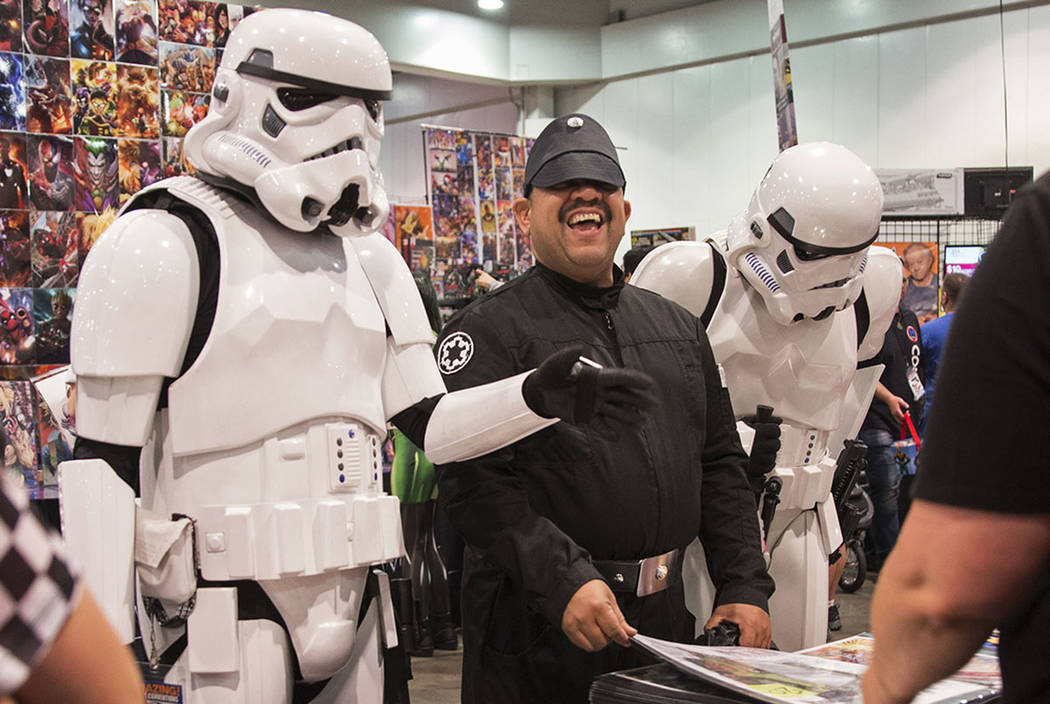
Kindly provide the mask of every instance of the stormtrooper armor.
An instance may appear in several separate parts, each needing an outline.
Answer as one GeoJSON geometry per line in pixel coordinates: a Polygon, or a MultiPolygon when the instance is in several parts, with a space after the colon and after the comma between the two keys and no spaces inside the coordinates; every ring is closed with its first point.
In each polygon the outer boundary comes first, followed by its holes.
{"type": "Polygon", "coordinates": [[[430,350],[434,337],[409,270],[397,251],[375,229],[386,217],[387,203],[376,167],[383,128],[381,101],[390,95],[391,77],[384,51],[369,33],[348,21],[304,10],[263,10],[244,19],[232,33],[215,83],[211,111],[186,137],[186,152],[202,177],[168,179],[138,193],[94,247],[83,268],[72,336],[72,365],[78,381],[78,458],[62,467],[60,482],[64,527],[116,626],[131,641],[133,602],[153,678],[180,688],[186,703],[293,701],[293,680],[308,683],[296,701],[369,703],[382,701],[381,649],[397,642],[387,586],[372,567],[404,553],[397,500],[381,491],[379,446],[390,418],[415,409],[426,419],[424,450],[437,463],[468,459],[504,446],[557,421],[532,412],[521,395],[524,375],[447,395],[430,350]],[[140,485],[138,507],[130,486],[140,485]]]}
{"type": "MultiPolygon", "coordinates": [[[[781,446],[772,475],[781,480],[780,502],[767,530],[766,550],[777,589],[770,602],[773,639],[782,650],[796,650],[826,641],[828,555],[842,543],[830,490],[842,438],[855,436],[872,396],[881,367],[857,370],[857,363],[877,354],[895,309],[900,289],[901,265],[892,250],[870,246],[877,235],[882,207],[882,188],[869,167],[845,148],[830,143],[811,143],[786,149],[773,163],[756,190],[748,208],[732,220],[728,229],[705,242],[672,243],[655,249],[638,267],[630,283],[662,293],[704,319],[716,359],[723,367],[736,418],[755,414],[758,404],[771,406],[781,419],[781,446]]],[[[702,625],[714,599],[710,583],[703,574],[700,588],[688,590],[691,608],[702,625]]],[[[688,556],[694,573],[706,571],[696,543],[688,556]]],[[[749,447],[755,432],[741,421],[737,425],[745,447],[749,447]]]]}

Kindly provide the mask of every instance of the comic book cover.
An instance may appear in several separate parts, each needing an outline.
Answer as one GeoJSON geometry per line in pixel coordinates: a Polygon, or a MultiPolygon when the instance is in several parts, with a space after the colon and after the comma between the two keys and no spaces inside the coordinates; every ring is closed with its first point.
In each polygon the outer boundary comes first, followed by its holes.
{"type": "Polygon", "coordinates": [[[77,218],[78,254],[79,269],[83,269],[84,262],[92,247],[98,238],[113,221],[116,215],[116,209],[109,209],[101,213],[76,213],[77,218]]]}
{"type": "Polygon", "coordinates": [[[72,138],[46,135],[29,135],[27,141],[29,158],[28,162],[29,172],[28,177],[29,199],[31,206],[39,210],[65,211],[72,210],[74,203],[74,186],[73,165],[74,147],[72,138]]]}
{"type": "Polygon", "coordinates": [[[444,150],[451,151],[455,150],[455,140],[454,131],[442,129],[429,129],[427,132],[427,146],[430,151],[439,150],[444,150]]]}
{"type": "Polygon", "coordinates": [[[183,148],[183,139],[174,137],[170,138],[166,137],[162,141],[164,177],[170,177],[193,173],[194,169],[185,159],[183,148]]]}
{"type": "Polygon", "coordinates": [[[2,52],[0,56],[0,129],[24,131],[26,126],[25,120],[26,114],[25,57],[21,54],[2,52]]]}
{"type": "Polygon", "coordinates": [[[113,9],[111,0],[69,0],[70,34],[70,56],[75,58],[105,60],[114,60],[113,9]]]}
{"type": "Polygon", "coordinates": [[[145,65],[156,65],[158,61],[157,16],[156,0],[115,0],[116,8],[116,43],[117,61],[145,65]]]}
{"type": "Polygon", "coordinates": [[[508,201],[514,198],[512,175],[511,169],[507,168],[499,168],[497,167],[495,171],[496,189],[496,201],[508,201]]]}
{"type": "Polygon", "coordinates": [[[207,113],[210,95],[204,94],[197,94],[180,91],[161,90],[162,118],[162,131],[164,136],[175,137],[184,137],[189,128],[202,119],[207,113]]]}
{"type": "Polygon", "coordinates": [[[453,195],[438,195],[432,197],[434,230],[435,238],[449,238],[458,236],[458,222],[459,218],[458,207],[458,198],[453,195]]]}
{"type": "Polygon", "coordinates": [[[460,166],[468,165],[472,165],[474,152],[473,145],[473,141],[470,134],[464,131],[456,131],[454,134],[454,146],[457,156],[457,161],[460,166]]]}
{"type": "Polygon", "coordinates": [[[512,196],[514,199],[524,197],[524,169],[512,169],[512,196]]]}
{"type": "Polygon", "coordinates": [[[36,359],[38,364],[68,364],[71,322],[74,304],[75,288],[35,288],[33,309],[36,339],[36,359]]]}
{"type": "Polygon", "coordinates": [[[168,89],[204,93],[209,92],[215,75],[215,50],[211,48],[175,44],[161,41],[160,46],[160,79],[163,86],[168,89]]]}
{"type": "Polygon", "coordinates": [[[68,366],[38,368],[38,374],[32,378],[37,410],[37,427],[39,442],[39,453],[37,466],[42,473],[44,498],[57,497],[57,468],[60,463],[73,458],[72,450],[75,443],[72,420],[68,414],[68,366]]]}
{"type": "Polygon", "coordinates": [[[8,52],[22,52],[21,2],[17,0],[0,0],[0,51],[8,52]]]}
{"type": "Polygon", "coordinates": [[[117,121],[119,135],[126,137],[153,138],[159,137],[159,110],[158,69],[137,65],[120,65],[118,69],[118,88],[117,121]]]}
{"type": "Polygon", "coordinates": [[[116,103],[117,99],[117,65],[112,62],[72,59],[71,64],[74,101],[74,132],[77,134],[99,136],[114,136],[117,131],[116,103]]]}
{"type": "Polygon", "coordinates": [[[26,155],[26,138],[24,134],[18,133],[5,133],[0,135],[0,209],[23,209],[27,207],[26,155]]]}
{"type": "Polygon", "coordinates": [[[28,211],[2,210],[0,214],[0,286],[9,287],[17,287],[28,286],[31,278],[31,258],[28,216],[28,211]]]}
{"type": "Polygon", "coordinates": [[[68,56],[69,44],[68,4],[61,0],[23,0],[23,28],[24,32],[23,50],[31,53],[62,57],[68,56]]]}
{"type": "Polygon", "coordinates": [[[30,211],[30,224],[32,283],[33,287],[52,288],[62,288],[75,285],[79,271],[78,248],[78,233],[75,213],[50,211],[30,211]]]}
{"type": "Polygon", "coordinates": [[[399,205],[394,207],[396,232],[401,244],[401,252],[409,255],[411,268],[428,268],[433,260],[433,232],[432,209],[427,206],[403,206],[399,205]]]}
{"type": "Polygon", "coordinates": [[[445,172],[454,174],[457,169],[456,154],[452,149],[442,150],[429,150],[429,163],[431,172],[445,172]]]}
{"type": "Polygon", "coordinates": [[[459,221],[461,242],[460,247],[460,255],[466,263],[479,263],[478,240],[477,206],[473,198],[461,196],[459,202],[459,221]]]}
{"type": "Polygon", "coordinates": [[[35,357],[35,345],[34,324],[32,312],[32,288],[0,288],[0,364],[33,364],[35,357]]]}
{"type": "Polygon", "coordinates": [[[473,195],[475,191],[474,174],[474,168],[473,164],[461,164],[458,169],[456,175],[456,194],[462,196],[469,196],[473,195]]]}
{"type": "Polygon", "coordinates": [[[0,381],[0,422],[5,430],[6,442],[2,450],[3,455],[2,464],[5,471],[20,484],[24,484],[31,497],[39,497],[39,490],[44,482],[37,469],[37,437],[35,425],[35,405],[31,384],[27,381],[9,381],[0,381]]]}
{"type": "Polygon", "coordinates": [[[106,208],[117,207],[119,200],[118,165],[116,140],[96,137],[78,137],[75,142],[75,160],[74,173],[76,184],[76,209],[85,212],[102,213],[106,208]]]}
{"type": "Polygon", "coordinates": [[[516,261],[515,240],[516,231],[511,201],[498,201],[497,206],[498,232],[498,243],[497,260],[501,265],[513,267],[516,261]]]}
{"type": "Polygon", "coordinates": [[[491,201],[495,200],[495,189],[494,172],[491,166],[485,167],[479,164],[477,174],[477,191],[479,200],[484,201],[491,201]]]}
{"type": "Polygon", "coordinates": [[[511,157],[511,166],[515,169],[524,169],[526,161],[525,143],[524,139],[515,137],[510,139],[509,142],[511,157]]]}
{"type": "Polygon", "coordinates": [[[216,3],[193,0],[158,0],[158,16],[161,40],[210,47],[215,45],[217,34],[217,12],[216,3]]]}
{"type": "Polygon", "coordinates": [[[239,20],[239,6],[231,6],[226,3],[214,3],[214,10],[209,20],[209,27],[212,28],[213,40],[213,46],[219,49],[225,47],[230,33],[235,25],[235,22],[239,20]],[[237,20],[232,17],[236,12],[237,16],[237,20]]]}
{"type": "Polygon", "coordinates": [[[495,160],[495,166],[498,168],[511,168],[510,143],[510,139],[505,136],[495,136],[493,139],[493,148],[495,160]]]}
{"type": "Polygon", "coordinates": [[[164,170],[162,165],[160,143],[152,140],[138,140],[120,139],[118,143],[118,173],[120,185],[120,203],[122,204],[140,189],[164,178],[164,170]]]}
{"type": "Polygon", "coordinates": [[[433,171],[431,174],[431,195],[435,197],[440,196],[458,196],[460,191],[455,173],[433,171]]]}
{"type": "Polygon", "coordinates": [[[68,134],[72,131],[73,121],[73,97],[70,76],[70,66],[67,60],[41,56],[27,56],[25,67],[26,93],[27,99],[26,130],[32,132],[59,134],[68,134]]]}

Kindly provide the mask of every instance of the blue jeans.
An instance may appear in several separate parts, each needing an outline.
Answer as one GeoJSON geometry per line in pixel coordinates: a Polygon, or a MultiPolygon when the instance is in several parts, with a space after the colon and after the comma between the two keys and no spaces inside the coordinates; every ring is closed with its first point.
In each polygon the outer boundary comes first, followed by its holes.
{"type": "Polygon", "coordinates": [[[889,431],[874,429],[861,430],[858,436],[867,446],[867,473],[870,497],[874,505],[874,515],[869,534],[872,551],[876,567],[880,566],[894,545],[899,532],[898,495],[901,478],[900,468],[894,457],[894,451],[891,445],[893,438],[889,431]]]}

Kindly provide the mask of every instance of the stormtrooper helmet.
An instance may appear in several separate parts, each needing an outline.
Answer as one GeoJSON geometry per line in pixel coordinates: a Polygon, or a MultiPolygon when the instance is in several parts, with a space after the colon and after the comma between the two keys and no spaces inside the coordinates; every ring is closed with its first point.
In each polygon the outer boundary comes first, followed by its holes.
{"type": "Polygon", "coordinates": [[[319,12],[288,9],[266,9],[247,16],[231,33],[213,85],[209,114],[186,134],[184,149],[188,160],[206,180],[249,193],[282,225],[297,231],[311,231],[322,225],[341,237],[370,234],[385,222],[389,208],[378,167],[380,143],[384,130],[382,102],[391,98],[392,80],[386,52],[370,33],[355,23],[319,12]]]}
{"type": "Polygon", "coordinates": [[[825,142],[801,144],[783,151],[774,161],[753,194],[750,205],[731,222],[727,234],[728,260],[761,295],[771,316],[781,325],[808,319],[821,320],[853,304],[862,292],[861,274],[866,264],[868,248],[877,237],[883,202],[883,188],[869,166],[845,147],[825,142]]]}

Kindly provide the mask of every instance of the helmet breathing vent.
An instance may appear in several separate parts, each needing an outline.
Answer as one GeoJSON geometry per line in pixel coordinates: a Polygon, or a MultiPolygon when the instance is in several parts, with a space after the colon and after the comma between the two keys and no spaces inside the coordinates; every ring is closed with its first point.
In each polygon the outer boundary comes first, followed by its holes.
{"type": "Polygon", "coordinates": [[[865,256],[862,260],[859,269],[858,273],[863,273],[866,267],[867,262],[869,257],[865,256]]]}
{"type": "Polygon", "coordinates": [[[789,256],[786,250],[784,250],[776,257],[776,262],[781,271],[786,274],[792,272],[794,269],[789,256]]]}
{"type": "Polygon", "coordinates": [[[744,259],[761,281],[768,287],[771,292],[776,293],[780,292],[780,287],[775,278],[766,267],[752,251],[744,255],[744,259]]]}

